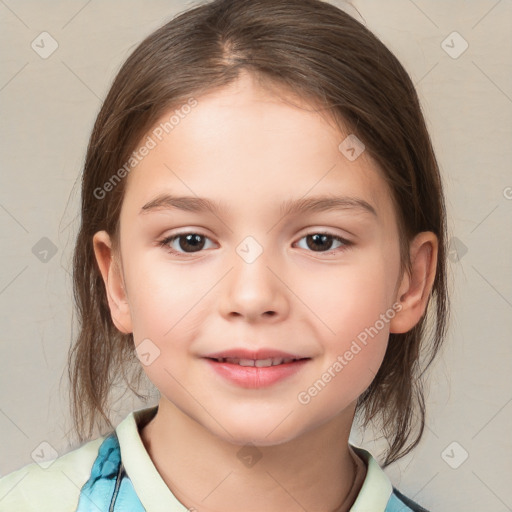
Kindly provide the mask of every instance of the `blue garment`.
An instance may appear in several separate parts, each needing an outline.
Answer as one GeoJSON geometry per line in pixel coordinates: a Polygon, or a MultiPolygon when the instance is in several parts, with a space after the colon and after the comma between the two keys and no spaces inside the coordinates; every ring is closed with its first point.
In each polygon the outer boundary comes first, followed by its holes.
{"type": "MultiPolygon", "coordinates": [[[[90,477],[81,489],[77,512],[146,512],[137,495],[130,479],[125,470],[122,462],[119,443],[116,432],[112,432],[102,443],[92,468],[90,477]]],[[[428,512],[413,501],[401,494],[394,486],[393,491],[386,506],[385,512],[428,512]]]]}
{"type": "Polygon", "coordinates": [[[146,512],[137,495],[121,461],[120,449],[117,436],[114,431],[104,440],[99,449],[98,454],[92,468],[90,478],[83,486],[80,493],[80,498],[76,512],[90,512],[94,510],[104,512],[146,512]]]}

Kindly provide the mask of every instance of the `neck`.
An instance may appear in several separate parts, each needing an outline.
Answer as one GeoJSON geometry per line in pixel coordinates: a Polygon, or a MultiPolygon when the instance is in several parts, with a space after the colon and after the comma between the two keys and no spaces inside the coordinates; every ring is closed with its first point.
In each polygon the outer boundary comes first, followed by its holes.
{"type": "Polygon", "coordinates": [[[141,428],[141,438],[148,453],[163,480],[181,503],[200,512],[220,511],[231,512],[243,510],[247,512],[259,512],[319,510],[327,512],[344,512],[349,510],[356,498],[365,477],[366,466],[349,446],[348,441],[355,405],[335,418],[287,442],[270,446],[242,446],[220,439],[165,399],[161,398],[157,414],[149,423],[141,428]]]}

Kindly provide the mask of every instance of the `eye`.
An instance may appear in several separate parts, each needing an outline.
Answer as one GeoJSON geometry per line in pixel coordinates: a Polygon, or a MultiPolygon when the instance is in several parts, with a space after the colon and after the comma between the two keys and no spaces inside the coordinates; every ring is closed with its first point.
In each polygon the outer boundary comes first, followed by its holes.
{"type": "MultiPolygon", "coordinates": [[[[190,254],[200,252],[206,248],[212,248],[205,246],[210,239],[204,235],[194,232],[175,234],[167,237],[158,243],[169,252],[173,254],[190,254]]],[[[302,240],[306,240],[306,248],[314,252],[326,253],[338,249],[342,251],[348,250],[354,243],[339,236],[325,232],[314,232],[306,235],[299,240],[298,245],[302,240]],[[337,242],[337,246],[333,247],[337,242]]]]}
{"type": "Polygon", "coordinates": [[[209,238],[199,233],[191,232],[187,233],[182,233],[173,235],[166,238],[158,243],[170,252],[174,254],[183,254],[199,252],[205,248],[205,243],[209,238]]]}
{"type": "Polygon", "coordinates": [[[300,239],[298,243],[302,240],[306,240],[306,248],[311,250],[314,252],[328,252],[338,248],[342,251],[348,250],[354,243],[336,235],[325,232],[318,232],[316,233],[310,233],[300,239]],[[340,244],[336,248],[331,246],[336,242],[340,244]]]}

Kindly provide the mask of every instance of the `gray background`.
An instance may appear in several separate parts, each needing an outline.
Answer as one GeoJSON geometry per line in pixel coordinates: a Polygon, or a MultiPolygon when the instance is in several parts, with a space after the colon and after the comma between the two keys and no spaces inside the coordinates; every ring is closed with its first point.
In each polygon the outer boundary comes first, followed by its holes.
{"type": "MultiPolygon", "coordinates": [[[[452,321],[445,349],[432,370],[425,435],[415,451],[386,470],[396,487],[425,506],[436,511],[491,510],[497,512],[512,510],[511,472],[512,448],[510,429],[512,410],[512,319],[512,72],[512,1],[356,0],[347,10],[366,23],[401,60],[417,87],[444,177],[451,235],[450,276],[453,308],[452,321]]],[[[66,370],[66,355],[73,337],[70,262],[77,225],[79,176],[88,138],[96,115],[117,70],[141,39],[191,3],[165,0],[139,1],[0,1],[1,65],[0,69],[1,149],[0,225],[2,242],[0,280],[1,350],[0,395],[0,475],[32,462],[33,453],[46,441],[60,455],[70,450],[66,370]],[[39,36],[46,30],[59,45],[55,52],[44,59],[30,46],[34,40],[39,52],[51,49],[49,36],[39,36]]],[[[151,402],[141,403],[127,395],[112,417],[118,422],[132,409],[156,404],[156,391],[151,402]]],[[[383,444],[355,430],[352,439],[377,455],[383,444]]]]}

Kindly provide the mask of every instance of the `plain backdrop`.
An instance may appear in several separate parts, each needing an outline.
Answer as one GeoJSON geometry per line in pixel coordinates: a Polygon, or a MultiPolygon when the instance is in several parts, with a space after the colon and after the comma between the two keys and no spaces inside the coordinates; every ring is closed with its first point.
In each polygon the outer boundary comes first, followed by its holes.
{"type": "MultiPolygon", "coordinates": [[[[450,287],[452,294],[452,319],[445,347],[430,374],[425,435],[414,452],[386,469],[392,481],[404,493],[433,511],[481,510],[499,512],[512,510],[512,443],[511,439],[512,395],[512,70],[512,2],[508,0],[443,1],[413,0],[356,0],[348,11],[363,22],[396,54],[416,84],[443,174],[449,218],[450,242],[450,287]]],[[[93,121],[120,65],[143,38],[191,3],[166,0],[51,1],[1,0],[0,5],[1,64],[0,68],[1,152],[0,217],[1,234],[0,303],[1,332],[0,359],[0,471],[2,475],[33,462],[32,454],[45,441],[61,455],[73,448],[68,439],[70,424],[67,396],[66,357],[76,331],[72,326],[71,257],[78,221],[78,180],[93,121]],[[56,50],[44,59],[35,43],[45,36],[44,51],[56,50]]],[[[141,403],[127,395],[112,417],[117,423],[131,410],[156,404],[156,390],[151,403],[141,403]]],[[[354,429],[351,439],[378,456],[383,443],[354,429]]]]}

